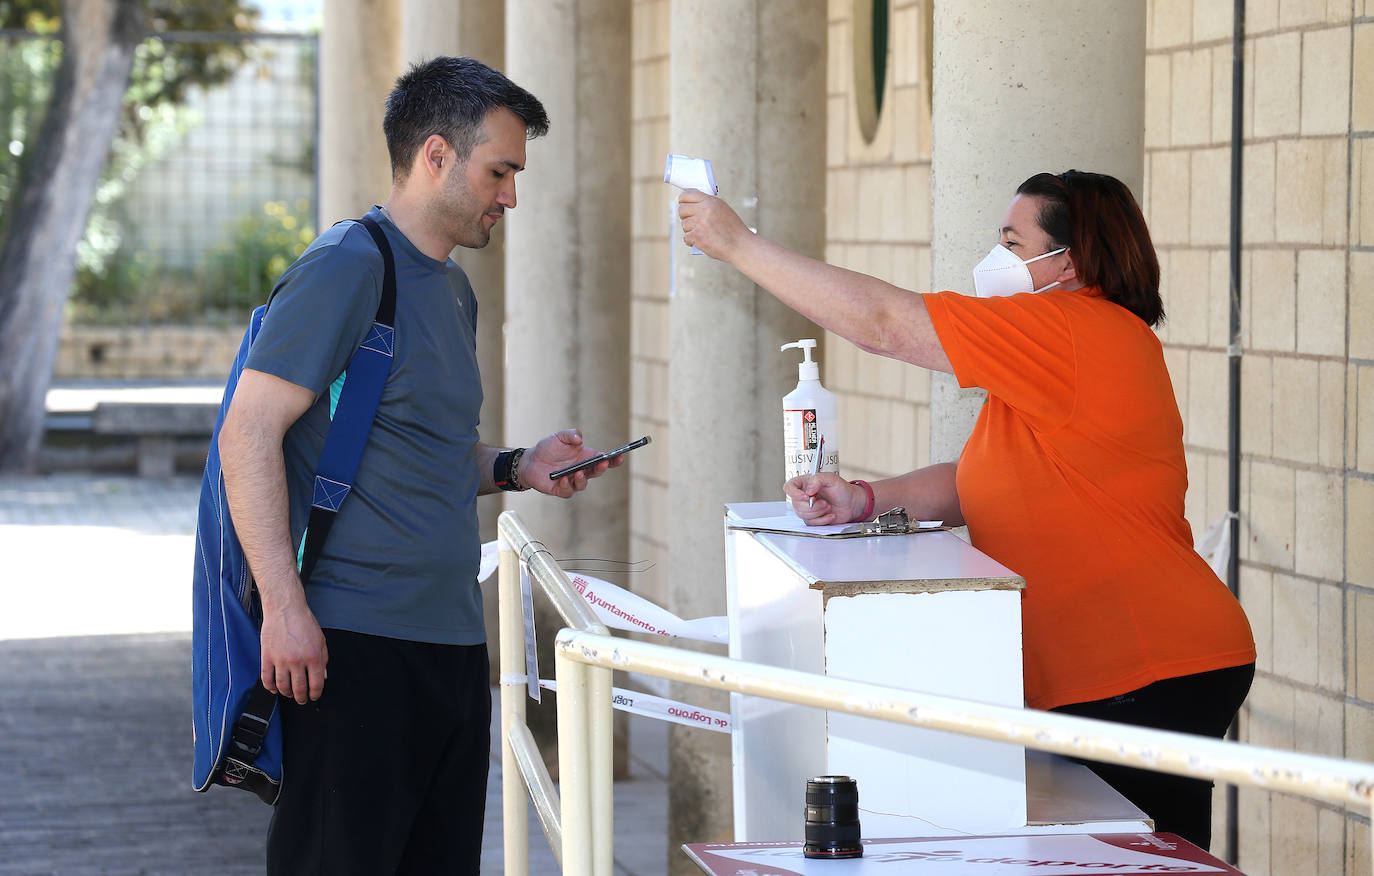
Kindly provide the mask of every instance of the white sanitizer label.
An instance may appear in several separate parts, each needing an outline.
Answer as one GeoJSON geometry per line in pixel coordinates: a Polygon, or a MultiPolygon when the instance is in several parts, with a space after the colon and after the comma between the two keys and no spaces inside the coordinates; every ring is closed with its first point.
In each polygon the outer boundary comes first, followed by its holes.
{"type": "Polygon", "coordinates": [[[825,458],[821,460],[820,471],[838,471],[838,454],[828,440],[823,451],[819,448],[821,438],[816,410],[811,408],[800,409],[784,409],[784,445],[786,478],[790,479],[802,475],[815,473],[817,452],[823,452],[825,458]]]}

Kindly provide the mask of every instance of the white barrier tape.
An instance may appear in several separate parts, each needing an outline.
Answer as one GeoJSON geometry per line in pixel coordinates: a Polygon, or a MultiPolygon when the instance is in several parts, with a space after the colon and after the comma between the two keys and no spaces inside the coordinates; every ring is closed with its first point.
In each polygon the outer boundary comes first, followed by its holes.
{"type": "MultiPolygon", "coordinates": [[[[731,719],[728,713],[692,706],[665,698],[619,688],[612,688],[612,705],[615,709],[650,718],[726,733],[731,732],[731,719]]],[[[556,681],[548,679],[539,679],[539,687],[556,692],[556,681]]]]}
{"type": "Polygon", "coordinates": [[[612,628],[661,636],[668,638],[681,638],[711,642],[728,642],[728,619],[724,615],[688,620],[684,620],[644,598],[599,578],[574,574],[571,578],[573,586],[585,599],[602,622],[612,628]]]}
{"type": "Polygon", "coordinates": [[[1234,515],[1226,511],[1215,521],[1210,526],[1195,546],[1195,550],[1202,555],[1219,579],[1223,582],[1227,582],[1231,547],[1231,531],[1230,522],[1234,515]]]}
{"type": "Polygon", "coordinates": [[[528,683],[528,675],[516,673],[501,673],[499,677],[499,686],[506,687],[525,687],[528,683]]]}
{"type": "Polygon", "coordinates": [[[478,583],[484,582],[495,572],[499,565],[499,539],[482,544],[480,556],[479,567],[476,579],[478,583]]]}
{"type": "MultiPolygon", "coordinates": [[[[685,620],[644,598],[602,579],[572,573],[571,578],[573,585],[589,604],[599,619],[610,628],[674,638],[723,643],[728,642],[728,618],[721,616],[685,620]]],[[[485,580],[497,567],[499,551],[498,542],[494,541],[482,545],[482,557],[478,575],[478,582],[485,580]]]]}
{"type": "Polygon", "coordinates": [[[529,697],[537,702],[541,701],[539,687],[537,683],[538,671],[536,636],[532,590],[532,578],[527,563],[520,562],[522,610],[525,638],[526,673],[529,697]]]}

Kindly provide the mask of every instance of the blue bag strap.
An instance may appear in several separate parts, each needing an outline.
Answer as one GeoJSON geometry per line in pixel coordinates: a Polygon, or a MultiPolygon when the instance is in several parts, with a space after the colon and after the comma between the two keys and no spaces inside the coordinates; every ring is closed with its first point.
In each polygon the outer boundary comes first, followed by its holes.
{"type": "Polygon", "coordinates": [[[363,216],[359,221],[372,236],[383,258],[384,268],[382,295],[374,321],[365,338],[353,355],[347,368],[347,375],[321,455],[314,480],[311,507],[300,569],[301,584],[306,583],[320,555],[326,538],[338,511],[353,485],[393,359],[396,294],[395,264],[391,248],[381,227],[372,219],[363,216]]]}

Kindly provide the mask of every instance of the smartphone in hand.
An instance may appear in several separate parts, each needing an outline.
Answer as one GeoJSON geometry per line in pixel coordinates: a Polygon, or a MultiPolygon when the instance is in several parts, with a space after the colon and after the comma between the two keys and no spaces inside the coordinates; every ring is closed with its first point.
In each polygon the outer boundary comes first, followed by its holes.
{"type": "Polygon", "coordinates": [[[613,459],[651,442],[651,438],[647,435],[612,450],[603,452],[575,464],[551,472],[549,476],[552,481],[579,471],[593,467],[601,462],[613,459]]]}

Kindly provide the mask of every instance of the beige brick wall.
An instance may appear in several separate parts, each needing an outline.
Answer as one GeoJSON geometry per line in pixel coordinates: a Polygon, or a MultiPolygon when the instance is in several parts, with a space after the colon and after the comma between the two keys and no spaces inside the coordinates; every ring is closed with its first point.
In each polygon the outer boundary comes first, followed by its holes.
{"type": "MultiPolygon", "coordinates": [[[[859,125],[854,88],[854,35],[850,19],[852,3],[831,0],[829,16],[826,259],[831,263],[876,276],[912,291],[929,291],[931,218],[930,193],[931,135],[929,65],[926,49],[930,0],[893,0],[890,20],[887,80],[881,115],[871,141],[866,140],[859,125]]],[[[821,351],[823,383],[839,396],[841,431],[841,471],[847,478],[882,478],[928,464],[930,456],[930,379],[926,370],[862,352],[841,337],[827,333],[821,351]]]]}
{"type": "Polygon", "coordinates": [[[632,13],[632,197],[631,260],[632,268],[631,413],[632,435],[652,434],[654,443],[630,456],[631,494],[631,559],[655,564],[628,583],[634,590],[661,605],[667,603],[668,532],[672,523],[668,493],[669,415],[669,293],[671,272],[669,230],[673,192],[662,180],[664,158],[669,152],[669,73],[670,31],[669,0],[635,0],[632,13]]]}
{"type": "Polygon", "coordinates": [[[242,337],[243,326],[224,328],[170,326],[156,327],[119,327],[68,325],[61,330],[54,379],[106,379],[163,380],[204,379],[210,381],[223,381],[227,376],[242,337]]]}
{"type": "MultiPolygon", "coordinates": [[[[1258,677],[1242,717],[1242,738],[1258,744],[1374,761],[1374,546],[1374,222],[1374,88],[1374,0],[1250,0],[1245,50],[1242,299],[1242,446],[1241,595],[1258,644],[1258,677]]],[[[1226,510],[1229,181],[1231,106],[1231,0],[1148,0],[1144,187],[1140,194],[1159,250],[1168,323],[1159,331],[1183,416],[1190,483],[1185,513],[1197,534],[1226,510]]],[[[854,55],[849,0],[830,0],[827,93],[827,260],[924,292],[930,277],[930,114],[926,31],[929,0],[893,0],[887,89],[881,118],[870,143],[860,130],[852,88],[854,55]]],[[[669,0],[635,0],[633,58],[634,179],[632,416],[636,433],[653,433],[656,442],[632,460],[633,558],[659,564],[633,582],[638,590],[662,601],[671,510],[667,492],[669,227],[672,195],[661,183],[661,160],[668,150],[669,0]]],[[[930,388],[927,372],[862,353],[841,338],[826,336],[820,355],[825,383],[840,396],[843,470],[848,477],[883,477],[929,462],[930,388]]],[[[1240,794],[1241,866],[1248,874],[1350,873],[1368,871],[1369,814],[1244,788],[1240,794]]]]}
{"type": "MultiPolygon", "coordinates": [[[[882,277],[904,288],[926,291],[930,275],[930,101],[925,52],[927,7],[917,0],[895,0],[892,7],[886,94],[880,123],[870,144],[861,133],[852,95],[853,57],[848,1],[830,0],[827,90],[827,261],[882,277]]],[[[632,411],[633,433],[653,433],[655,443],[632,458],[632,556],[658,565],[632,582],[638,591],[660,602],[666,597],[667,533],[671,520],[668,493],[668,303],[671,257],[668,235],[674,192],[662,183],[662,160],[669,151],[669,0],[636,0],[633,10],[633,72],[632,411]]],[[[824,384],[839,396],[842,470],[848,477],[881,477],[913,469],[929,462],[929,377],[927,371],[863,353],[839,337],[826,335],[819,354],[824,384]]]]}
{"type": "MultiPolygon", "coordinates": [[[[1242,410],[1241,595],[1258,644],[1257,679],[1242,716],[1241,738],[1258,744],[1367,761],[1374,750],[1374,671],[1359,672],[1360,664],[1374,665],[1374,357],[1374,108],[1367,83],[1374,81],[1374,24],[1364,0],[1259,0],[1248,4],[1245,50],[1242,297],[1242,410]]],[[[1159,252],[1168,323],[1159,332],[1183,413],[1190,478],[1186,512],[1196,535],[1226,509],[1229,180],[1232,3],[1228,0],[1151,0],[1146,72],[1146,211],[1159,252]]],[[[1369,816],[1297,797],[1242,789],[1240,796],[1241,868],[1252,874],[1356,873],[1367,870],[1369,816]]]]}

